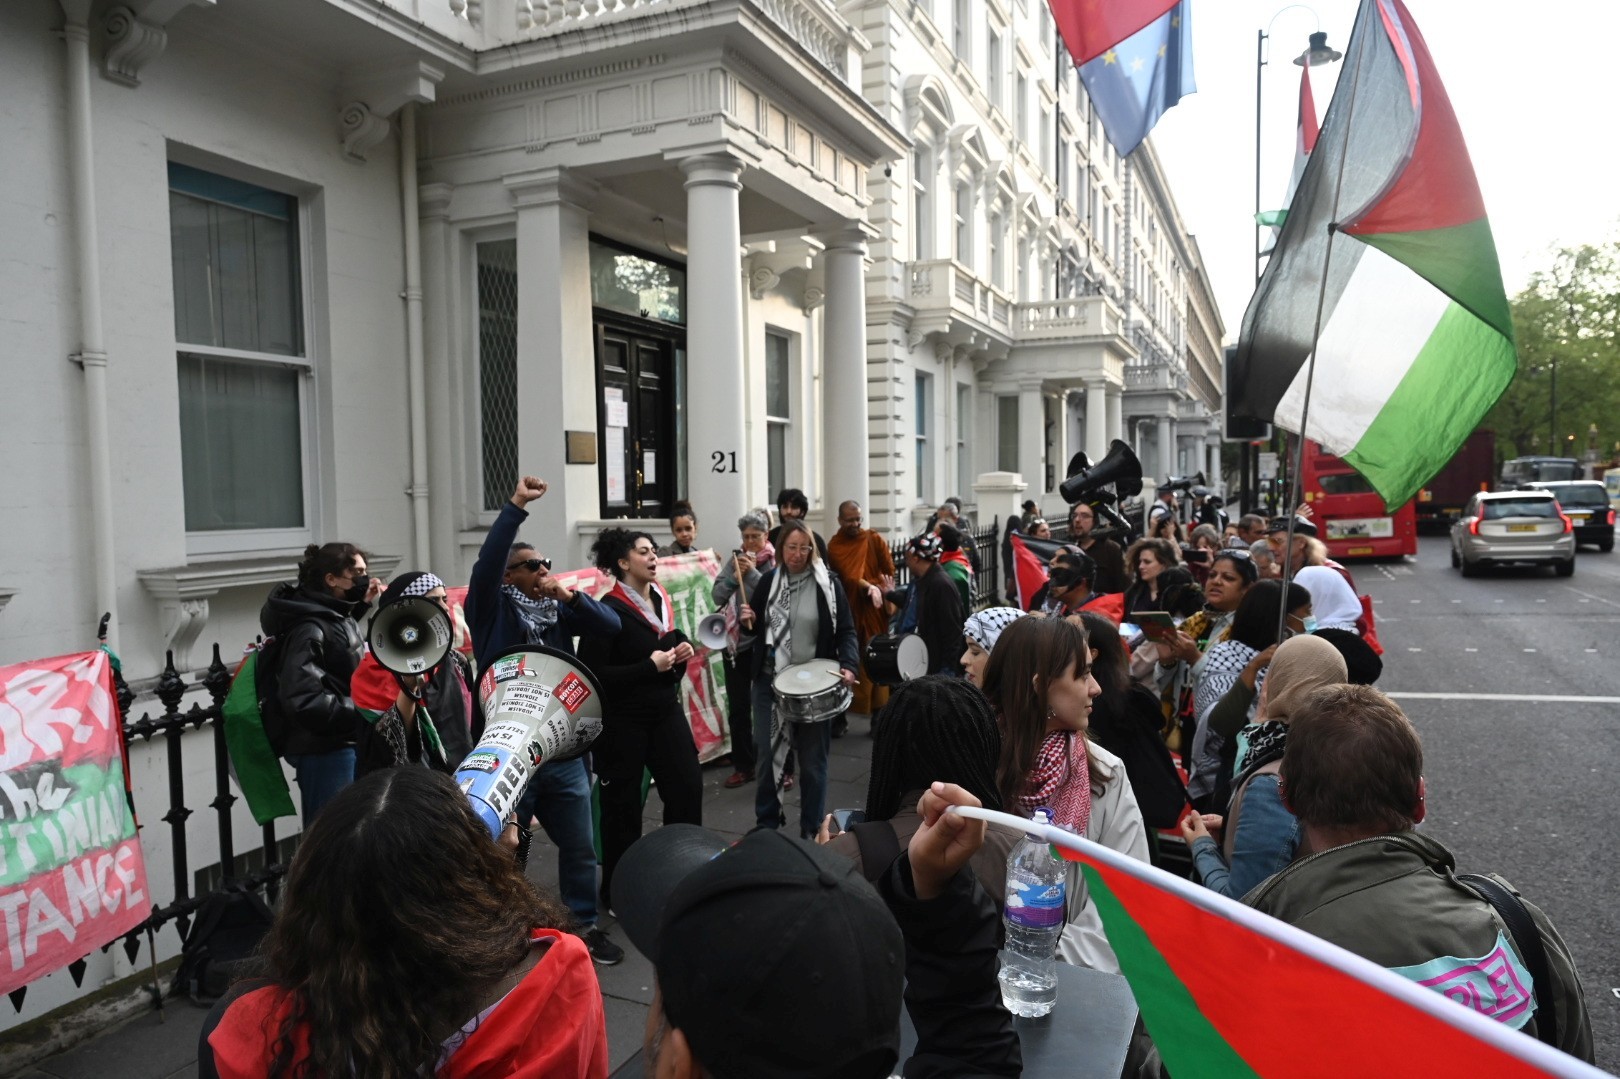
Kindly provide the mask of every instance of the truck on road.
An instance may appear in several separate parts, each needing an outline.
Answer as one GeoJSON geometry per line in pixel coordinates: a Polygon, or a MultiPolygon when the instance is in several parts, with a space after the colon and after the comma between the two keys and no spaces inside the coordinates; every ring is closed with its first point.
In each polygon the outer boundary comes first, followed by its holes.
{"type": "Polygon", "coordinates": [[[1471,434],[1451,460],[1420,490],[1416,500],[1416,518],[1418,531],[1444,531],[1461,516],[1461,511],[1474,493],[1490,489],[1496,473],[1494,430],[1480,429],[1471,434]]]}

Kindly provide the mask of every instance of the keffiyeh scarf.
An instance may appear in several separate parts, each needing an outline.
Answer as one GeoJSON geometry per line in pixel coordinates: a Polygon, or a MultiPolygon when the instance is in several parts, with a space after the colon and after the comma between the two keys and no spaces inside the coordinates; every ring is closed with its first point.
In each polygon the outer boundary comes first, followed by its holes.
{"type": "Polygon", "coordinates": [[[667,591],[656,581],[651,582],[651,591],[656,597],[656,602],[644,599],[626,586],[623,581],[618,581],[608,595],[617,595],[623,603],[638,614],[662,637],[675,629],[673,603],[667,591]]]}
{"type": "Polygon", "coordinates": [[[818,559],[811,562],[808,574],[800,575],[796,581],[783,564],[773,576],[767,607],[766,645],[772,649],[770,656],[788,657],[792,655],[792,612],[798,591],[812,583],[821,591],[829,617],[836,626],[838,607],[838,599],[825,563],[818,559]]]}
{"type": "MultiPolygon", "coordinates": [[[[751,597],[746,594],[740,584],[731,601],[725,605],[724,612],[729,652],[735,657],[741,643],[742,629],[738,612],[741,605],[748,603],[751,597]]],[[[763,574],[775,567],[775,554],[773,546],[767,540],[754,557],[756,571],[763,574]]],[[[728,561],[721,572],[735,574],[734,566],[728,561]]]]}
{"type": "Polygon", "coordinates": [[[525,643],[531,644],[542,643],[545,633],[557,624],[559,615],[556,601],[548,597],[535,600],[508,583],[502,583],[501,592],[511,601],[524,629],[525,643]]]}
{"type": "Polygon", "coordinates": [[[1087,833],[1092,805],[1092,796],[1085,737],[1073,731],[1059,730],[1047,733],[1042,742],[1023,794],[1017,799],[1017,812],[1027,817],[1038,808],[1046,808],[1052,813],[1054,823],[1084,837],[1087,833]]]}
{"type": "Polygon", "coordinates": [[[1023,616],[1024,612],[1012,607],[990,607],[969,616],[963,624],[963,636],[976,644],[987,653],[992,652],[1002,632],[1014,621],[1023,616]]]}
{"type": "Polygon", "coordinates": [[[1277,720],[1267,720],[1262,722],[1245,726],[1238,736],[1247,743],[1247,751],[1238,763],[1237,772],[1241,774],[1254,767],[1280,757],[1285,748],[1288,724],[1277,720]]]}

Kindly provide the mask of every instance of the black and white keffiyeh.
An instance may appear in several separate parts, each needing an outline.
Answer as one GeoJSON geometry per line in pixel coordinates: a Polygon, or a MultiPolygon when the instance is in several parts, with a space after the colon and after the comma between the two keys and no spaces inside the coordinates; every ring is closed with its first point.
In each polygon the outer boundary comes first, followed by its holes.
{"type": "Polygon", "coordinates": [[[528,596],[509,583],[503,583],[501,590],[504,596],[511,601],[518,616],[524,627],[525,643],[530,644],[542,643],[544,635],[558,622],[557,602],[549,597],[536,600],[528,596]]]}
{"type": "Polygon", "coordinates": [[[829,616],[836,625],[838,599],[825,564],[819,560],[813,560],[810,566],[810,573],[795,575],[790,573],[784,564],[779,565],[772,582],[767,605],[767,621],[766,644],[771,650],[771,655],[785,658],[792,655],[792,611],[799,590],[813,582],[823,596],[829,616]]]}

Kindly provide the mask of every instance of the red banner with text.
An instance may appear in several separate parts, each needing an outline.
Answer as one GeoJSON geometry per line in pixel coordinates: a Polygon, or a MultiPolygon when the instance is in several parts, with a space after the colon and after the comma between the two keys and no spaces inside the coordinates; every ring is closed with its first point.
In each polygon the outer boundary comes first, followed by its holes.
{"type": "Polygon", "coordinates": [[[0,873],[0,934],[5,942],[0,963],[0,993],[8,993],[74,961],[129,932],[148,918],[152,905],[141,848],[127,798],[121,728],[108,654],[96,651],[0,667],[0,823],[5,835],[0,873]]]}

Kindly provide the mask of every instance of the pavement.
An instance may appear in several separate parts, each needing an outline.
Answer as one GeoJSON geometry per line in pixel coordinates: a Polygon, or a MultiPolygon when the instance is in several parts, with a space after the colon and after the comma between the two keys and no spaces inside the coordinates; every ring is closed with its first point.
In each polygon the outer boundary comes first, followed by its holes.
{"type": "MultiPolygon", "coordinates": [[[[1467,581],[1449,567],[1447,539],[1425,536],[1415,560],[1352,565],[1358,586],[1374,598],[1386,667],[1379,687],[1394,694],[1424,737],[1429,813],[1425,828],[1455,852],[1461,871],[1498,871],[1549,914],[1566,939],[1582,975],[1600,1068],[1620,1072],[1620,860],[1609,849],[1616,771],[1620,764],[1620,556],[1582,549],[1573,578],[1561,579],[1542,569],[1508,569],[1467,581]]],[[[195,1045],[204,1012],[182,1001],[170,1003],[163,1023],[151,1012],[22,1073],[27,1077],[162,1079],[195,1075],[195,1045]]],[[[622,965],[598,970],[606,1005],[610,1058],[615,1070],[640,1048],[651,993],[652,969],[607,918],[602,923],[628,953],[622,965]]],[[[856,718],[849,734],[833,743],[828,803],[831,808],[859,806],[864,800],[871,745],[866,721],[856,718]]],[[[705,823],[735,837],[753,825],[752,788],[728,791],[721,785],[730,768],[705,769],[705,823]]],[[[537,883],[555,885],[555,852],[537,837],[529,871],[537,883]]],[[[660,808],[655,792],[648,804],[648,828],[656,827],[660,808]]]]}
{"type": "MultiPolygon", "coordinates": [[[[196,1079],[197,1043],[206,1011],[181,998],[168,1001],[163,1013],[147,1012],[17,1074],[20,1079],[196,1079]]],[[[598,922],[627,953],[622,964],[597,968],[605,1005],[611,1073],[641,1049],[653,983],[652,965],[633,948],[609,915],[598,922]]],[[[828,809],[858,807],[864,805],[871,750],[868,720],[852,715],[849,734],[833,741],[829,767],[828,809]]],[[[727,791],[722,782],[731,772],[730,766],[708,766],[704,770],[704,825],[735,839],[754,826],[754,785],[727,791]]],[[[556,849],[537,830],[529,862],[529,876],[540,886],[555,890],[557,878],[556,849]]],[[[647,830],[660,826],[662,809],[654,787],[645,810],[647,830]]],[[[789,822],[797,822],[798,790],[786,794],[785,809],[789,822]]]]}

